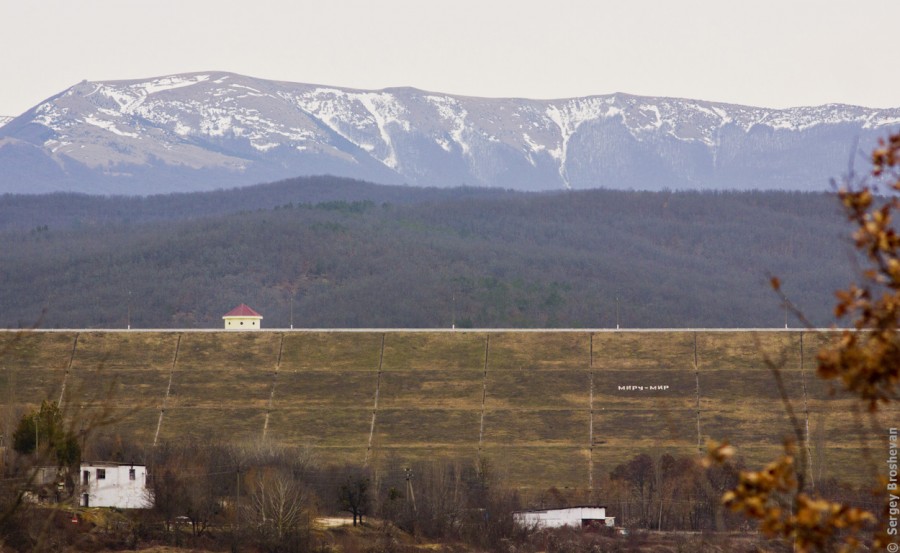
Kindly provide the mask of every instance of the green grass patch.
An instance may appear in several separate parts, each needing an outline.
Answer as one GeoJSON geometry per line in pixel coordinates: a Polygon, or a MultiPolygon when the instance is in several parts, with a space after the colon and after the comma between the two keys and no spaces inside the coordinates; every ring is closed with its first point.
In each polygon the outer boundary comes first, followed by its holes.
{"type": "Polygon", "coordinates": [[[312,462],[319,466],[333,466],[338,467],[350,465],[357,466],[363,463],[365,456],[365,446],[331,446],[319,445],[315,446],[310,443],[301,442],[294,445],[305,450],[310,453],[312,462]]]}
{"type": "MultiPolygon", "coordinates": [[[[434,408],[480,410],[483,386],[483,372],[459,370],[451,371],[419,370],[402,370],[400,371],[387,371],[381,374],[379,408],[434,408]]],[[[370,395],[374,395],[374,380],[373,378],[370,395]]]]}
{"type": "Polygon", "coordinates": [[[284,341],[280,369],[297,371],[312,370],[347,371],[377,371],[381,350],[382,333],[370,332],[339,333],[333,332],[295,332],[284,332],[284,341]]]}
{"type": "Polygon", "coordinates": [[[0,372],[0,384],[3,388],[0,399],[3,403],[18,404],[22,405],[29,404],[38,405],[44,400],[51,399],[56,401],[59,397],[65,373],[64,369],[48,369],[42,370],[34,368],[8,368],[0,372]]]}
{"type": "Polygon", "coordinates": [[[421,409],[378,409],[374,443],[379,447],[394,447],[402,445],[417,446],[456,444],[467,444],[477,447],[480,423],[480,412],[475,410],[437,409],[421,409]]]}
{"type": "Polygon", "coordinates": [[[593,365],[595,369],[606,370],[693,370],[694,332],[624,332],[596,332],[593,336],[593,365]]]}
{"type": "Polygon", "coordinates": [[[586,409],[574,411],[570,410],[490,410],[485,412],[484,444],[504,444],[558,446],[564,445],[586,447],[589,443],[590,412],[586,409]]]}
{"type": "Polygon", "coordinates": [[[122,439],[146,446],[152,444],[158,422],[159,412],[158,406],[139,406],[117,403],[111,404],[81,404],[71,406],[66,414],[69,424],[78,432],[88,429],[95,435],[104,435],[117,436],[122,439]]]}
{"type": "Polygon", "coordinates": [[[0,369],[15,368],[21,369],[32,368],[41,370],[54,369],[65,369],[68,365],[71,355],[76,333],[62,332],[41,332],[24,331],[20,332],[0,332],[0,369]]]}
{"type": "Polygon", "coordinates": [[[814,401],[809,403],[810,419],[810,434],[814,441],[819,433],[828,443],[842,446],[857,445],[869,441],[887,441],[888,428],[897,426],[900,413],[897,408],[889,408],[873,413],[868,412],[864,406],[860,406],[855,400],[836,400],[814,401]]]}
{"type": "Polygon", "coordinates": [[[152,333],[138,332],[134,333],[120,332],[113,333],[95,332],[86,332],[79,335],[76,354],[73,360],[72,368],[87,369],[114,368],[137,368],[142,367],[167,370],[171,368],[178,337],[175,333],[152,333]]]}
{"type": "Polygon", "coordinates": [[[188,439],[192,440],[232,442],[255,441],[260,439],[264,423],[264,410],[251,408],[213,407],[183,407],[177,405],[166,410],[160,435],[161,439],[175,441],[188,439]]]}
{"type": "Polygon", "coordinates": [[[842,335],[841,331],[824,330],[826,331],[810,331],[802,332],[803,343],[805,362],[811,367],[815,367],[815,358],[819,351],[828,348],[833,347],[842,335]]]}
{"type": "Polygon", "coordinates": [[[720,369],[726,369],[739,372],[750,370],[769,370],[765,360],[768,360],[780,368],[788,370],[800,369],[800,332],[752,331],[754,332],[697,332],[697,345],[698,363],[701,371],[720,369]]]}
{"type": "MultiPolygon", "coordinates": [[[[730,369],[700,370],[700,391],[703,403],[714,402],[719,404],[739,401],[780,400],[781,396],[777,384],[776,376],[770,371],[759,371],[755,370],[737,371],[730,369]]],[[[793,401],[803,402],[804,396],[804,386],[807,386],[806,393],[808,399],[810,391],[808,386],[815,377],[807,371],[793,370],[780,370],[779,374],[788,397],[793,401]]]]}
{"type": "Polygon", "coordinates": [[[170,404],[182,407],[217,406],[222,405],[263,409],[267,406],[271,391],[272,381],[272,374],[250,369],[233,369],[216,374],[211,371],[195,370],[181,370],[174,373],[169,399],[170,404]]]}
{"type": "Polygon", "coordinates": [[[547,370],[498,371],[489,371],[487,375],[487,385],[485,405],[488,409],[511,408],[583,409],[588,411],[590,400],[590,373],[585,370],[557,369],[547,370]]]}
{"type": "Polygon", "coordinates": [[[669,410],[657,409],[637,410],[633,409],[619,410],[603,409],[594,411],[593,433],[595,445],[619,444],[620,445],[641,443],[651,447],[655,444],[660,445],[684,447],[697,443],[696,411],[692,410],[669,410]]]}
{"type": "Polygon", "coordinates": [[[581,447],[524,447],[508,446],[498,446],[484,447],[483,456],[493,474],[512,485],[527,489],[543,490],[553,486],[560,489],[575,488],[587,488],[589,476],[589,449],[581,447]]]}
{"type": "MultiPolygon", "coordinates": [[[[475,445],[455,445],[450,447],[437,445],[420,446],[380,447],[370,452],[370,465],[383,475],[388,474],[393,476],[399,480],[405,478],[404,468],[418,462],[437,462],[444,461],[454,463],[466,463],[474,465],[478,453],[475,445]]],[[[361,457],[355,461],[360,463],[361,457]]],[[[414,483],[416,478],[414,474],[414,483]]]]}
{"type": "Polygon", "coordinates": [[[485,341],[484,335],[467,332],[448,332],[438,333],[416,332],[386,334],[384,351],[383,370],[399,371],[404,370],[426,370],[457,371],[464,370],[483,371],[484,365],[485,341]]]}
{"type": "Polygon", "coordinates": [[[488,371],[511,370],[558,369],[575,369],[588,370],[590,366],[590,335],[586,332],[511,332],[490,334],[490,340],[488,366],[488,371]]]}
{"type": "Polygon", "coordinates": [[[365,449],[368,441],[371,419],[371,411],[358,409],[296,408],[279,407],[271,412],[267,436],[272,440],[293,445],[307,445],[333,447],[356,447],[365,449]]]}
{"type": "Polygon", "coordinates": [[[375,372],[348,371],[293,371],[289,372],[279,371],[273,400],[275,408],[309,408],[313,407],[330,408],[350,408],[372,410],[377,377],[375,372]]]}
{"type": "Polygon", "coordinates": [[[861,486],[869,487],[880,477],[887,477],[886,455],[887,449],[883,443],[861,446],[856,445],[836,446],[819,448],[812,446],[810,458],[813,478],[819,485],[831,475],[841,475],[841,480],[861,486]]]}
{"type": "MultiPolygon", "coordinates": [[[[830,475],[840,474],[841,482],[870,487],[879,475],[885,476],[882,450],[869,448],[850,446],[846,447],[831,447],[818,451],[814,448],[803,472],[813,477],[807,476],[807,485],[826,486],[830,475]]],[[[750,469],[759,470],[776,458],[784,454],[783,446],[738,445],[737,455],[750,469]]]]}
{"type": "Polygon", "coordinates": [[[117,404],[133,406],[146,405],[161,405],[168,385],[169,371],[146,369],[136,369],[120,370],[104,368],[95,370],[83,369],[70,371],[67,384],[67,395],[78,402],[100,403],[110,400],[117,404]]]}
{"type": "Polygon", "coordinates": [[[274,370],[277,361],[281,337],[280,333],[264,332],[226,332],[189,332],[183,333],[179,350],[177,368],[181,371],[195,370],[220,373],[236,369],[257,370],[261,372],[274,370]]]}
{"type": "Polygon", "coordinates": [[[708,438],[721,441],[726,439],[734,444],[778,445],[784,443],[785,438],[790,438],[794,436],[789,417],[783,410],[779,410],[777,403],[767,403],[762,402],[747,409],[705,410],[701,413],[701,427],[704,440],[708,438]]]}

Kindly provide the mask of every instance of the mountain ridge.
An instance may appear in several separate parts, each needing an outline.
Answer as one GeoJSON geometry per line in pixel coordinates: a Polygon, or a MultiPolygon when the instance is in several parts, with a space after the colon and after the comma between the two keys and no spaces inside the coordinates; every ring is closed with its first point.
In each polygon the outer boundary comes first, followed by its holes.
{"type": "Polygon", "coordinates": [[[616,94],[547,100],[461,96],[403,87],[367,90],[259,79],[225,72],[200,72],[143,79],[77,83],[0,127],[0,192],[76,191],[94,193],[148,194],[239,186],[303,175],[329,174],[384,183],[429,186],[492,186],[525,190],[608,188],[664,189],[768,189],[823,190],[831,177],[838,175],[857,147],[864,151],[889,129],[900,126],[900,109],[876,109],[838,104],[780,109],[769,109],[709,101],[616,94]]]}

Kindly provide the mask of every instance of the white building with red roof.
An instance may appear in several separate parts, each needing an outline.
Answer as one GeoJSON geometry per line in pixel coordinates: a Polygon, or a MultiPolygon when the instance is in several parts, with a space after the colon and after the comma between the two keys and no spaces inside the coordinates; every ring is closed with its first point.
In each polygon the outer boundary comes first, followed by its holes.
{"type": "Polygon", "coordinates": [[[224,328],[228,330],[259,330],[261,327],[261,321],[264,317],[248,306],[242,303],[227,313],[222,317],[224,321],[224,328]]]}

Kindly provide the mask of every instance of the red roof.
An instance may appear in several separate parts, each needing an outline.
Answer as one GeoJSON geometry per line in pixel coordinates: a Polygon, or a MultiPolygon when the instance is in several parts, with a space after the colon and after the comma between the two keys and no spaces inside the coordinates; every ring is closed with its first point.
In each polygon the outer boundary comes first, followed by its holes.
{"type": "Polygon", "coordinates": [[[245,304],[242,303],[224,315],[223,318],[228,317],[255,317],[264,318],[260,314],[255,311],[245,304]]]}

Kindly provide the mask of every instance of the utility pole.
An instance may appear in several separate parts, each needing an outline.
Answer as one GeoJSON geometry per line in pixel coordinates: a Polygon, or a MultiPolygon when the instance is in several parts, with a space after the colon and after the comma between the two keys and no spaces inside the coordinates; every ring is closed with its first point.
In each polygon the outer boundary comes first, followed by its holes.
{"type": "Polygon", "coordinates": [[[415,499],[414,492],[411,481],[413,473],[411,468],[405,468],[407,488],[407,501],[411,500],[414,512],[417,512],[417,509],[415,499]]]}
{"type": "Polygon", "coordinates": [[[131,328],[131,298],[132,294],[130,290],[128,290],[127,311],[127,329],[130,330],[131,328]]]}
{"type": "Polygon", "coordinates": [[[451,329],[455,329],[456,304],[455,293],[452,293],[451,305],[452,309],[451,320],[451,329]]]}
{"type": "Polygon", "coordinates": [[[619,297],[617,294],[616,299],[616,329],[618,330],[620,329],[619,316],[619,297]]]}
{"type": "Polygon", "coordinates": [[[292,288],[290,298],[290,329],[294,329],[293,322],[293,308],[295,291],[292,288]]]}
{"type": "Polygon", "coordinates": [[[231,528],[232,546],[232,551],[236,551],[238,550],[237,546],[238,534],[240,530],[240,522],[241,518],[240,507],[240,486],[241,482],[240,473],[241,468],[239,461],[236,465],[236,496],[234,518],[231,528]]]}
{"type": "Polygon", "coordinates": [[[236,470],[237,483],[236,496],[235,522],[239,529],[240,527],[240,494],[241,484],[240,465],[237,465],[236,470]]]}

